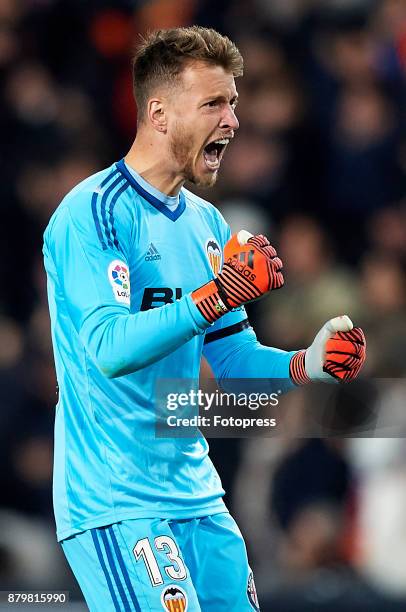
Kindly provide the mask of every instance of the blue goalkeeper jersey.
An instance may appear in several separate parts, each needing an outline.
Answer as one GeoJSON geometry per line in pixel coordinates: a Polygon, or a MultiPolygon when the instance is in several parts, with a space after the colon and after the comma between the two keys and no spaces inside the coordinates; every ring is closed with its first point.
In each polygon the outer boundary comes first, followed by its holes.
{"type": "MultiPolygon", "coordinates": [[[[197,379],[206,331],[219,335],[222,329],[244,329],[246,316],[243,308],[229,313],[210,326],[193,303],[190,292],[210,280],[221,267],[222,250],[231,233],[220,213],[211,205],[182,187],[177,203],[158,192],[131,171],[123,160],[81,182],[66,196],[52,217],[44,234],[44,253],[54,353],[59,390],[59,400],[56,409],[53,495],[58,539],[63,539],[81,531],[130,518],[191,518],[225,511],[221,482],[208,456],[208,445],[204,439],[160,439],[155,437],[155,386],[158,379],[178,378],[197,379]]],[[[258,359],[265,364],[273,356],[275,368],[269,375],[286,377],[291,354],[280,351],[265,356],[257,346],[258,359]]],[[[225,362],[211,341],[209,359],[215,366],[225,362]]]]}
{"type": "MultiPolygon", "coordinates": [[[[229,237],[229,230],[216,209],[182,188],[178,205],[175,211],[138,183],[122,161],[83,182],[67,195],[53,216],[45,233],[45,257],[55,359],[60,394],[56,413],[54,479],[54,502],[59,540],[85,529],[130,518],[201,516],[224,510],[221,484],[208,456],[206,440],[155,439],[155,381],[160,378],[198,378],[206,323],[187,294],[213,277],[213,269],[219,268],[222,247],[229,237]],[[179,347],[165,347],[167,332],[176,325],[180,333],[179,347]],[[132,322],[127,315],[140,312],[144,315],[127,337],[126,330],[132,322]],[[155,362],[151,341],[158,338],[157,349],[163,356],[155,362]],[[139,369],[148,359],[149,350],[152,363],[139,369]],[[173,303],[174,310],[164,306],[173,303]],[[125,352],[134,355],[133,361],[125,352]]],[[[231,324],[246,317],[240,310],[224,317],[218,325],[231,324]]]]}

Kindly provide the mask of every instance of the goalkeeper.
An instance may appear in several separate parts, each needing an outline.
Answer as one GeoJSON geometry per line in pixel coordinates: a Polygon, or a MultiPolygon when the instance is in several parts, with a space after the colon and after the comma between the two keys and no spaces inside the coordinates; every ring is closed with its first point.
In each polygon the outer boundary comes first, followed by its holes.
{"type": "Polygon", "coordinates": [[[242,58],[234,43],[211,29],[192,27],[157,32],[148,36],[138,50],[133,63],[134,88],[138,111],[138,133],[127,157],[78,184],[64,199],[51,218],[43,239],[55,362],[60,393],[55,422],[54,498],[57,536],[91,610],[115,610],[244,611],[260,609],[242,535],[223,502],[222,484],[209,458],[205,439],[156,439],[154,434],[155,416],[154,396],[156,381],[163,378],[198,379],[201,354],[206,356],[218,380],[243,377],[286,379],[288,388],[316,380],[351,380],[357,375],[365,359],[365,338],[347,316],[335,317],[322,326],[310,348],[288,352],[260,345],[248,321],[243,305],[284,286],[282,263],[266,237],[242,231],[233,236],[216,208],[184,188],[185,181],[208,187],[215,183],[224,153],[238,128],[235,78],[242,75],[242,58]]]}

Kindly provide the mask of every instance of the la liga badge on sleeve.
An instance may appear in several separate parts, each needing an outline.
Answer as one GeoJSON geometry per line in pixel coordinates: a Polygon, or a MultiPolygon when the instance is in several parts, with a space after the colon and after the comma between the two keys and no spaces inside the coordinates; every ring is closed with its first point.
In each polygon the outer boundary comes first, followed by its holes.
{"type": "Polygon", "coordinates": [[[108,267],[108,276],[116,301],[130,305],[130,278],[128,266],[125,262],[118,260],[113,260],[108,267]]]}

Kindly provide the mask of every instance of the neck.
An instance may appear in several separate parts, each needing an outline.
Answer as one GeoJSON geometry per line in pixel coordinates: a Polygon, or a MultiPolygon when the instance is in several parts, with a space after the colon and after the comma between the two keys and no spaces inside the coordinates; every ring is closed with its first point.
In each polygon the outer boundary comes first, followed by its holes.
{"type": "Polygon", "coordinates": [[[166,142],[157,141],[155,137],[144,134],[142,128],[138,133],[128,153],[125,157],[125,162],[146,180],[150,184],[161,192],[169,196],[177,196],[185,181],[184,177],[179,174],[174,168],[171,156],[167,150],[166,142]]]}

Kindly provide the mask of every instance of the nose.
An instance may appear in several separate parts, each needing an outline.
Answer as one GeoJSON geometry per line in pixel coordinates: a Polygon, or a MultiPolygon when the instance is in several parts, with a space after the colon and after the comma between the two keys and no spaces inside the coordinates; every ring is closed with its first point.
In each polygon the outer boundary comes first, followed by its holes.
{"type": "Polygon", "coordinates": [[[228,129],[237,130],[239,127],[239,122],[234,111],[234,109],[230,106],[228,106],[225,111],[221,119],[220,125],[219,127],[224,129],[228,129]]]}

